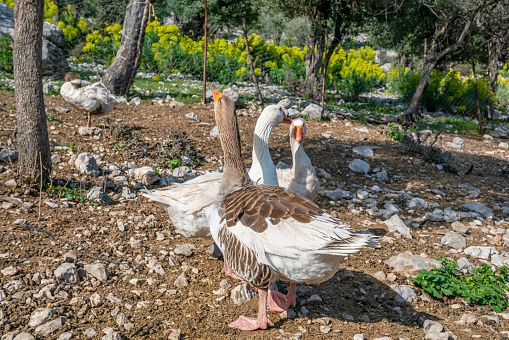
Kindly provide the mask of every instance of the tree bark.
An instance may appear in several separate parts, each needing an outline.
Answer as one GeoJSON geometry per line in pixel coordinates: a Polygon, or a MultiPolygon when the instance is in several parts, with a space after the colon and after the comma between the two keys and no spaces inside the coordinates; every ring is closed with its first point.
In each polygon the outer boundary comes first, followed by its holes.
{"type": "Polygon", "coordinates": [[[42,40],[44,0],[15,0],[14,5],[14,14],[15,22],[13,55],[14,63],[15,92],[17,113],[17,140],[19,155],[19,168],[21,173],[29,175],[34,179],[47,179],[51,175],[52,167],[42,86],[42,40]]]}
{"type": "Polygon", "coordinates": [[[207,0],[204,0],[204,30],[204,52],[203,73],[203,104],[206,104],[206,84],[207,64],[207,43],[208,39],[207,34],[207,12],[208,8],[207,4],[207,0]]]}
{"type": "Polygon", "coordinates": [[[149,18],[153,0],[145,0],[145,2],[137,0],[130,0],[127,6],[126,11],[122,36],[118,52],[114,61],[105,74],[102,82],[106,89],[116,95],[123,95],[128,93],[131,87],[140,64],[146,26],[149,18]]]}
{"type": "Polygon", "coordinates": [[[480,130],[480,135],[483,136],[483,127],[482,122],[483,124],[482,117],[480,107],[479,94],[477,82],[476,72],[475,68],[475,64],[472,60],[472,69],[473,73],[474,85],[476,97],[476,101],[477,109],[478,119],[480,130]]]}
{"type": "Polygon", "coordinates": [[[324,49],[325,49],[325,31],[321,28],[311,29],[308,45],[308,51],[305,58],[306,75],[305,84],[307,94],[312,97],[316,97],[318,90],[317,84],[318,84],[320,77],[320,69],[322,65],[324,49]]]}

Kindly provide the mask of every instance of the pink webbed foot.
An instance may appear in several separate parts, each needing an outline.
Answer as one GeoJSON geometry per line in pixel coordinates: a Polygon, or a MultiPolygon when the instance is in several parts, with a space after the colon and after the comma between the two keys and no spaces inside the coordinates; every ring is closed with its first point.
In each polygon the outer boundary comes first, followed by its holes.
{"type": "Polygon", "coordinates": [[[286,310],[291,306],[295,306],[296,305],[295,294],[291,297],[278,292],[272,291],[271,290],[268,297],[269,307],[272,311],[281,312],[285,311],[286,310]]]}
{"type": "Polygon", "coordinates": [[[235,328],[241,330],[249,330],[266,329],[271,326],[273,326],[273,323],[266,317],[265,317],[260,320],[256,318],[249,317],[245,317],[241,315],[237,320],[233,322],[229,325],[231,328],[235,328]]]}
{"type": "Polygon", "coordinates": [[[227,264],[226,261],[224,264],[224,268],[222,270],[226,275],[232,277],[234,279],[239,280],[243,280],[235,274],[230,268],[227,264]]]}

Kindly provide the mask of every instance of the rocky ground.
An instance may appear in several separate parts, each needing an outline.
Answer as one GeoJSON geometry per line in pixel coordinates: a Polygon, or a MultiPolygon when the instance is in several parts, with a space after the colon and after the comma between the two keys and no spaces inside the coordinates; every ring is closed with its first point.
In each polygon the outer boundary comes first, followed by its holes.
{"type": "MultiPolygon", "coordinates": [[[[15,155],[9,148],[16,148],[12,135],[16,119],[14,93],[0,93],[0,158],[0,193],[4,199],[0,211],[0,339],[31,339],[35,338],[76,339],[371,339],[503,339],[509,336],[509,313],[494,313],[491,307],[466,304],[463,299],[435,300],[409,281],[419,270],[437,265],[433,259],[441,256],[458,259],[465,274],[481,261],[496,266],[509,265],[509,180],[503,169],[507,164],[508,144],[496,138],[467,135],[445,134],[440,144],[455,155],[457,169],[465,172],[473,165],[473,170],[466,176],[453,175],[409,152],[381,131],[385,126],[356,124],[347,120],[307,121],[306,150],[316,168],[323,185],[317,204],[356,229],[368,229],[381,237],[382,248],[363,251],[344,260],[335,278],[318,285],[298,285],[297,307],[282,313],[268,312],[275,326],[267,331],[241,332],[227,326],[240,315],[256,315],[257,300],[250,287],[225,276],[211,239],[187,239],[176,234],[165,213],[138,193],[144,184],[154,188],[184,180],[207,170],[213,171],[222,165],[221,144],[213,132],[213,106],[189,105],[162,100],[134,105],[120,104],[110,115],[93,121],[100,129],[79,129],[86,119],[57,96],[45,96],[52,151],[54,184],[74,188],[73,196],[63,197],[64,190],[41,189],[17,174],[15,155]],[[198,168],[150,169],[169,129],[182,129],[192,137],[206,161],[198,168]],[[133,129],[128,139],[120,136],[126,125],[133,129]]],[[[259,112],[251,108],[239,110],[239,123],[245,161],[249,164],[254,125],[259,112]]],[[[276,126],[271,142],[273,161],[291,164],[287,126],[276,126]]],[[[284,291],[287,285],[280,283],[279,288],[284,291]]]]}

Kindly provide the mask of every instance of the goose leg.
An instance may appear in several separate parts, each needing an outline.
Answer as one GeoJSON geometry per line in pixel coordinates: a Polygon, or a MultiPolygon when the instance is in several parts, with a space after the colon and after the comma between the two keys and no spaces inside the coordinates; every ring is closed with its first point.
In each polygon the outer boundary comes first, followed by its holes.
{"type": "Polygon", "coordinates": [[[273,323],[268,319],[266,311],[267,298],[268,288],[258,289],[259,297],[259,301],[258,318],[252,318],[241,316],[235,321],[228,326],[242,330],[247,330],[266,329],[270,326],[273,326],[273,323]]]}
{"type": "Polygon", "coordinates": [[[235,274],[231,269],[225,259],[224,264],[224,268],[222,270],[225,274],[237,280],[243,280],[235,274]]]}
{"type": "Polygon", "coordinates": [[[88,117],[87,129],[88,128],[92,127],[91,126],[91,115],[89,112],[88,117]]]}
{"type": "Polygon", "coordinates": [[[269,304],[270,309],[277,312],[281,312],[287,309],[291,306],[296,306],[295,292],[296,284],[292,282],[290,285],[287,295],[274,291],[271,291],[268,298],[269,304]]]}

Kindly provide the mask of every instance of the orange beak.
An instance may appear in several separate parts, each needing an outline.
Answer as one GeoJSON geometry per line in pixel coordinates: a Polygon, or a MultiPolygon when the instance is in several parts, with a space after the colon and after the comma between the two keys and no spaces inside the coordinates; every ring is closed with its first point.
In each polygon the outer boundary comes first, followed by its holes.
{"type": "Polygon", "coordinates": [[[283,123],[287,124],[291,124],[292,122],[292,121],[283,111],[283,123]]]}
{"type": "Polygon", "coordinates": [[[219,98],[220,98],[224,95],[218,91],[214,91],[216,90],[212,91],[213,95],[214,104],[219,98]]]}
{"type": "Polygon", "coordinates": [[[294,133],[295,139],[298,143],[299,142],[302,140],[302,134],[303,136],[302,130],[302,126],[295,126],[294,129],[294,133]]]}

